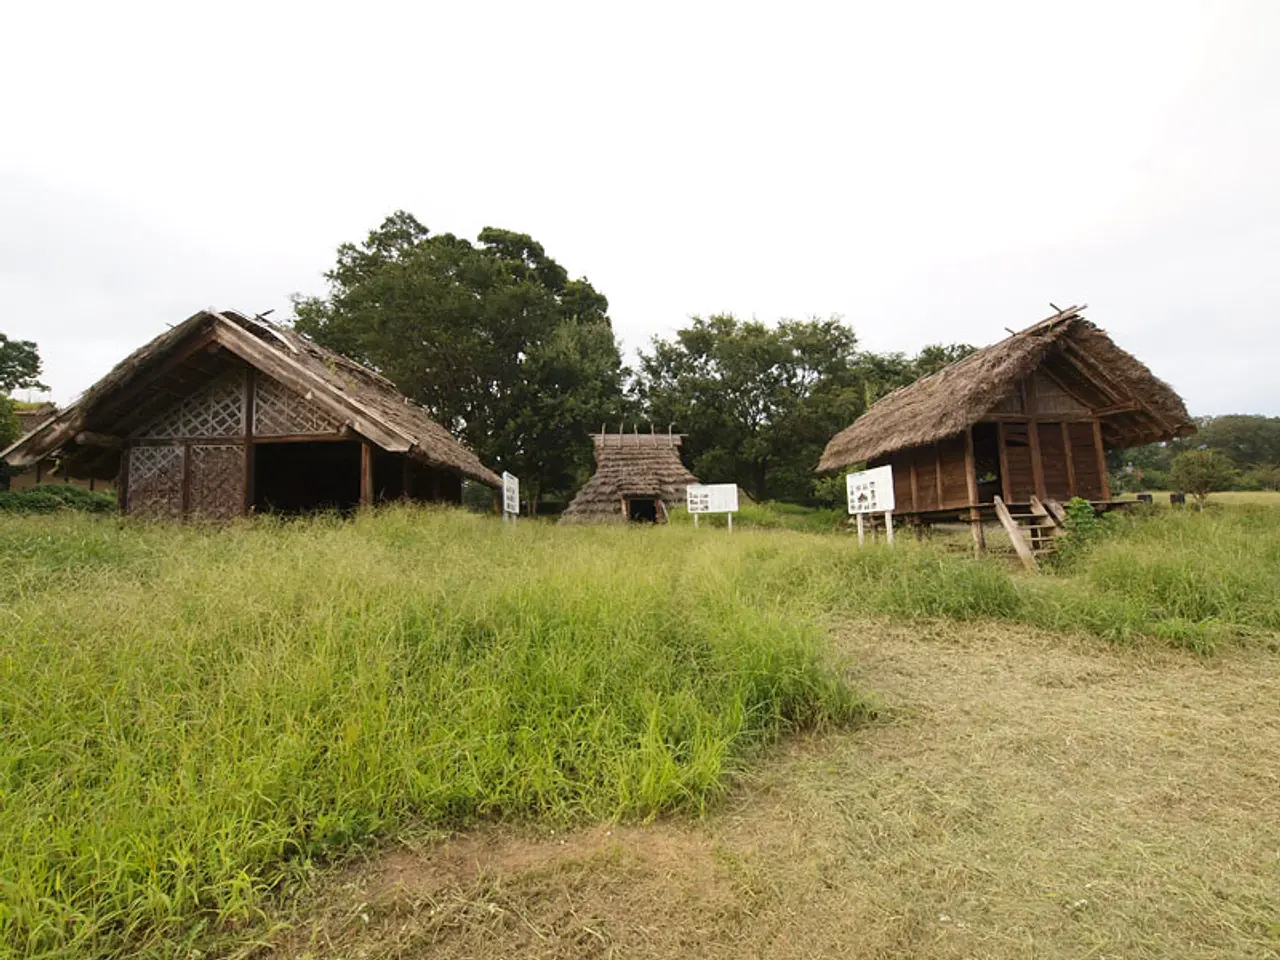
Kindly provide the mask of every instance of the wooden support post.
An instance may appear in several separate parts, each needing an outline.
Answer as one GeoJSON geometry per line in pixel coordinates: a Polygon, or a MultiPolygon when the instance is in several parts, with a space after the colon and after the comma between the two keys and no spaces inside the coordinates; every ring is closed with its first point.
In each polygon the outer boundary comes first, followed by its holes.
{"type": "Polygon", "coordinates": [[[937,498],[936,509],[942,509],[944,505],[942,467],[940,451],[940,444],[934,443],[935,475],[935,481],[937,498]]]}
{"type": "Polygon", "coordinates": [[[130,462],[131,445],[127,444],[121,452],[120,461],[117,476],[117,504],[118,512],[123,515],[128,512],[128,485],[130,462]]]}
{"type": "Polygon", "coordinates": [[[886,534],[886,540],[889,547],[892,547],[894,543],[894,533],[892,513],[887,511],[884,514],[884,519],[886,534]]]}
{"type": "Polygon", "coordinates": [[[256,501],[255,478],[255,450],[253,442],[253,429],[255,414],[256,368],[246,365],[243,405],[244,423],[244,495],[243,512],[247,515],[252,512],[256,501]]]}
{"type": "Polygon", "coordinates": [[[911,508],[913,512],[920,510],[919,503],[918,479],[915,452],[911,451],[910,455],[911,457],[909,472],[911,500],[911,508]]]}
{"type": "Polygon", "coordinates": [[[1095,418],[1092,423],[1094,443],[1097,460],[1097,467],[1099,472],[1102,501],[1108,501],[1112,498],[1107,467],[1105,450],[1102,438],[1100,420],[1095,418]]]}
{"type": "Polygon", "coordinates": [[[179,447],[182,453],[181,503],[181,514],[184,519],[188,517],[191,510],[191,442],[183,442],[179,447]]]}
{"type": "Polygon", "coordinates": [[[997,423],[997,436],[999,463],[1001,478],[1002,495],[1005,502],[1012,502],[1012,481],[1010,473],[1007,444],[1007,432],[1005,423],[1002,421],[997,423]]]}
{"type": "Polygon", "coordinates": [[[1076,481],[1069,427],[1069,423],[1065,421],[1060,424],[1063,445],[1065,453],[1065,460],[1068,484],[1068,498],[1076,497],[1076,481]]]}
{"type": "Polygon", "coordinates": [[[865,542],[865,537],[864,516],[860,512],[856,517],[857,532],[859,547],[864,546],[865,542]]]}
{"type": "Polygon", "coordinates": [[[1038,430],[1038,424],[1035,419],[1031,419],[1028,424],[1028,431],[1031,459],[1033,482],[1035,493],[1039,498],[1044,499],[1047,495],[1038,430]]]}
{"type": "Polygon", "coordinates": [[[981,518],[981,512],[979,506],[972,426],[965,430],[965,470],[970,522],[975,544],[975,555],[980,556],[985,553],[985,541],[981,518]]]}
{"type": "Polygon", "coordinates": [[[1037,399],[1035,389],[1028,389],[1028,383],[1025,379],[1021,384],[1024,406],[1029,418],[1028,425],[1028,434],[1034,491],[1036,496],[1043,500],[1047,496],[1039,438],[1037,416],[1037,399]]]}
{"type": "Polygon", "coordinates": [[[366,439],[361,441],[360,505],[366,509],[374,504],[374,467],[373,445],[366,439]]]}
{"type": "Polygon", "coordinates": [[[733,528],[733,516],[732,512],[726,513],[727,519],[728,532],[732,534],[733,528]]]}

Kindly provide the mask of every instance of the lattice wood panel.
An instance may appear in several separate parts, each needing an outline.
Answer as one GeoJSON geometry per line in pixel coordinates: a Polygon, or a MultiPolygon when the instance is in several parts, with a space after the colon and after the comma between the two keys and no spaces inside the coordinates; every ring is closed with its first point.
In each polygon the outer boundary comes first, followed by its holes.
{"type": "Polygon", "coordinates": [[[135,433],[135,437],[155,439],[242,436],[244,431],[244,371],[232,368],[193,394],[175,403],[148,425],[135,433]]]}
{"type": "Polygon", "coordinates": [[[219,444],[193,444],[190,448],[189,511],[192,516],[216,520],[226,520],[242,514],[244,510],[245,453],[243,445],[219,444]]]}
{"type": "Polygon", "coordinates": [[[127,512],[144,518],[173,519],[181,517],[184,450],[179,446],[167,445],[163,446],[133,446],[129,451],[129,468],[127,498],[127,512]]]}
{"type": "Polygon", "coordinates": [[[265,375],[259,375],[256,381],[254,416],[254,434],[258,436],[277,436],[311,434],[332,434],[340,431],[341,427],[314,403],[265,375]]]}

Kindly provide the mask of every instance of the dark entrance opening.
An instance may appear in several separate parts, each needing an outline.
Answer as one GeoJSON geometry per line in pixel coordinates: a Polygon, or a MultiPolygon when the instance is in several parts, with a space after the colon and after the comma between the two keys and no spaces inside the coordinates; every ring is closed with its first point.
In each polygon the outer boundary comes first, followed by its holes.
{"type": "Polygon", "coordinates": [[[974,462],[979,503],[991,503],[997,495],[1002,494],[1002,484],[999,449],[998,428],[995,423],[981,422],[973,425],[974,462]]]}
{"type": "Polygon", "coordinates": [[[287,514],[297,514],[327,510],[351,511],[360,505],[361,450],[358,441],[322,442],[259,443],[254,445],[254,506],[257,511],[287,514]]]}
{"type": "Polygon", "coordinates": [[[657,508],[655,499],[633,499],[627,500],[629,521],[657,523],[657,508]]]}

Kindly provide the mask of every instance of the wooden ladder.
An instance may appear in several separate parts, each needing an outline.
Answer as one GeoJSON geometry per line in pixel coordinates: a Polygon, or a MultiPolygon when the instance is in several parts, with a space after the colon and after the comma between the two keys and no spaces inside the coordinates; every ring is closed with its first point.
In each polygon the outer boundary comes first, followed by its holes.
{"type": "Polygon", "coordinates": [[[1064,533],[1065,512],[1056,501],[1050,500],[1047,506],[1033,495],[1030,499],[1028,513],[1012,514],[999,496],[994,497],[994,504],[997,515],[1022,563],[1029,570],[1038,570],[1038,558],[1054,552],[1056,538],[1064,533]]]}

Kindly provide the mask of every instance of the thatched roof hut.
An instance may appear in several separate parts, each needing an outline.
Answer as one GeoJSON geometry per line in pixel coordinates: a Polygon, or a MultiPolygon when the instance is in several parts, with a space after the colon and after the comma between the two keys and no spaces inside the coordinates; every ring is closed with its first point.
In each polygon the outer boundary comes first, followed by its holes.
{"type": "Polygon", "coordinates": [[[72,477],[117,478],[122,512],[168,517],[190,515],[226,517],[257,509],[303,510],[324,506],[347,507],[395,497],[458,500],[463,477],[496,488],[501,482],[476,456],[380,375],[281,326],[235,311],[201,311],[136,350],[69,406],[50,417],[0,455],[17,469],[56,455],[72,477]]]}
{"type": "Polygon", "coordinates": [[[679,453],[682,437],[676,434],[632,433],[607,434],[603,433],[593,437],[596,471],[575,497],[562,516],[561,522],[571,523],[647,521],[665,523],[670,508],[686,503],[686,485],[699,483],[697,479],[681,462],[679,453]]]}
{"type": "Polygon", "coordinates": [[[999,495],[1006,504],[1078,496],[1097,501],[1110,500],[1104,450],[1167,440],[1196,430],[1181,399],[1172,388],[1082,315],[1083,306],[1064,310],[882,398],[870,410],[829,442],[817,467],[821,473],[860,464],[894,466],[896,512],[920,516],[981,508],[999,495]]]}

